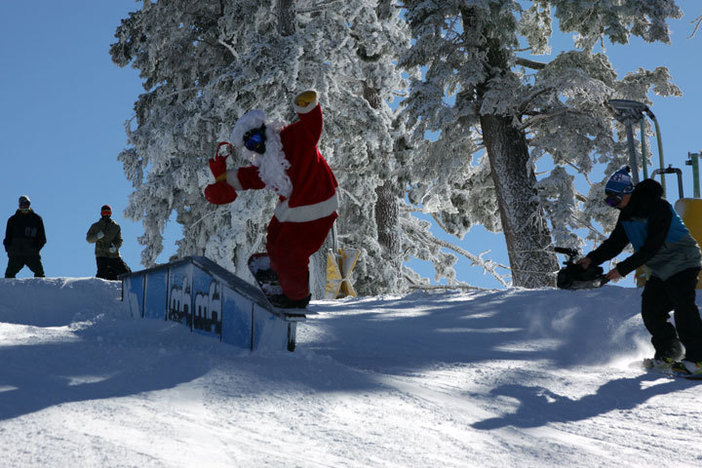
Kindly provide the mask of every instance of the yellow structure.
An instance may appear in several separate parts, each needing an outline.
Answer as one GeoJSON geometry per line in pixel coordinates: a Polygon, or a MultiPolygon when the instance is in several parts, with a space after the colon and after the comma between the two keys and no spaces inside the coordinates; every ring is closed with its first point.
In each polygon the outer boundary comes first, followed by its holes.
{"type": "MultiPolygon", "coordinates": [[[[702,199],[690,198],[680,198],[675,204],[675,210],[680,216],[693,237],[697,240],[698,244],[702,247],[702,199]]],[[[697,289],[702,289],[702,274],[698,280],[698,284],[697,289]]]]}
{"type": "Polygon", "coordinates": [[[336,254],[330,248],[327,257],[326,285],[325,292],[325,299],[335,299],[341,297],[349,296],[356,297],[357,295],[350,279],[350,276],[360,255],[360,250],[356,249],[343,249],[339,248],[336,254]]]}

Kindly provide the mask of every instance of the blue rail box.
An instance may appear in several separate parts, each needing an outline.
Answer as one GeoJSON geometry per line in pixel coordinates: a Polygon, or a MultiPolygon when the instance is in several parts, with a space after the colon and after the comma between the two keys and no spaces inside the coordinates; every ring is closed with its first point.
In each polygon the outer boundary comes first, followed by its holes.
{"type": "Polygon", "coordinates": [[[122,300],[128,302],[132,316],[178,322],[189,328],[193,332],[217,337],[224,343],[251,350],[295,350],[296,324],[307,317],[298,310],[284,311],[273,308],[259,288],[247,282],[205,257],[193,256],[170,263],[120,276],[122,283],[122,300]]]}

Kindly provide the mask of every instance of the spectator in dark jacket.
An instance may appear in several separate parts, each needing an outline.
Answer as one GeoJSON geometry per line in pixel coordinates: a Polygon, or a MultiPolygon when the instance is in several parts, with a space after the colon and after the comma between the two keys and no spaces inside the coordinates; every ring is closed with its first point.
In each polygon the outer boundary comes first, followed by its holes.
{"type": "Polygon", "coordinates": [[[120,256],[119,249],[122,245],[121,229],[118,223],[111,219],[112,210],[108,204],[101,207],[101,219],[91,225],[87,233],[86,238],[87,242],[95,244],[95,252],[97,267],[97,272],[96,277],[108,280],[117,280],[119,275],[130,272],[129,268],[120,256]]]}
{"type": "Polygon", "coordinates": [[[696,302],[696,292],[697,278],[702,265],[702,255],[697,243],[671,205],[662,198],[663,190],[659,183],[651,179],[644,180],[634,187],[629,176],[628,167],[619,170],[610,178],[605,188],[607,204],[620,210],[617,223],[609,238],[579,262],[585,269],[592,264],[597,265],[618,255],[627,245],[632,244],[635,252],[606,274],[609,280],[618,280],[643,265],[649,267],[652,275],[647,281],[642,294],[642,315],[645,326],[651,334],[657,365],[668,365],[676,372],[684,374],[702,374],[702,322],[696,302]],[[674,310],[675,327],[669,321],[669,313],[674,310]],[[685,359],[678,363],[683,353],[681,342],[685,349],[685,359]]]}
{"type": "Polygon", "coordinates": [[[33,273],[35,277],[45,277],[44,270],[41,260],[40,251],[46,242],[45,232],[42,218],[34,212],[30,206],[31,202],[25,194],[19,197],[19,208],[14,215],[8,219],[5,237],[3,243],[9,259],[4,278],[15,278],[16,274],[26,265],[33,273]]]}

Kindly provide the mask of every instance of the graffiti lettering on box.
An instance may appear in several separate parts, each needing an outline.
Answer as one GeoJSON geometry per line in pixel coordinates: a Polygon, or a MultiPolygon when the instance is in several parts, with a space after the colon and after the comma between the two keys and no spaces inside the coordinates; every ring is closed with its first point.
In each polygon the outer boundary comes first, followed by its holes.
{"type": "Polygon", "coordinates": [[[222,298],[221,285],[215,281],[211,281],[207,292],[197,291],[193,292],[190,278],[184,277],[181,284],[172,286],[169,295],[168,320],[179,322],[191,327],[195,330],[221,335],[222,327],[222,298]]]}

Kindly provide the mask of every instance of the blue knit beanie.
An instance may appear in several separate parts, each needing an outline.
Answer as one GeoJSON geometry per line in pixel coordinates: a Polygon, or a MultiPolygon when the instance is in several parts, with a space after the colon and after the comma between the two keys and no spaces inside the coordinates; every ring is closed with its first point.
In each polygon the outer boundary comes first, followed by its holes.
{"type": "Polygon", "coordinates": [[[630,170],[629,166],[624,166],[613,174],[606,183],[605,188],[605,193],[622,194],[627,194],[633,192],[634,188],[630,174],[630,170]]]}

